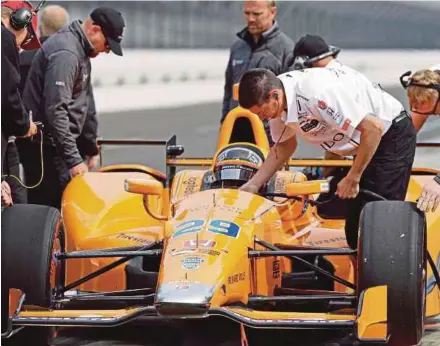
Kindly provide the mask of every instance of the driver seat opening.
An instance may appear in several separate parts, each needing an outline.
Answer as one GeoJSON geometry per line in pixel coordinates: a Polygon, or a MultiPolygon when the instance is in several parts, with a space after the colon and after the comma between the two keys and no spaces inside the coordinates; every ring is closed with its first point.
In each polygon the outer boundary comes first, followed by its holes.
{"type": "Polygon", "coordinates": [[[249,143],[256,144],[255,136],[253,130],[252,125],[249,119],[245,117],[236,118],[233,128],[229,142],[230,144],[240,142],[245,142],[249,143]]]}

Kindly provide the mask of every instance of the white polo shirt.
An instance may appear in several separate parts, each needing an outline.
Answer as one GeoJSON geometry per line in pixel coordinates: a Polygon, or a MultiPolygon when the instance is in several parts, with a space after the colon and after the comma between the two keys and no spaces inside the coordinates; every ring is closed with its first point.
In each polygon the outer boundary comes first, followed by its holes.
{"type": "Polygon", "coordinates": [[[366,115],[373,115],[383,121],[384,125],[383,135],[387,132],[393,121],[404,109],[400,102],[367,79],[364,75],[336,61],[334,61],[325,68],[312,68],[288,72],[278,76],[282,82],[286,93],[287,105],[287,114],[285,113],[279,118],[270,120],[271,134],[275,143],[284,141],[298,132],[307,142],[340,155],[354,155],[360,141],[360,133],[356,128],[366,115]]]}

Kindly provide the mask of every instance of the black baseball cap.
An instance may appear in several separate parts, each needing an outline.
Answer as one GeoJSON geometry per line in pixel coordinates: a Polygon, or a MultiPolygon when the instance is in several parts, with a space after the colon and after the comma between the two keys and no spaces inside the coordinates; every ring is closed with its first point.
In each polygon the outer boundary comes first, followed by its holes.
{"type": "Polygon", "coordinates": [[[323,38],[317,35],[312,35],[308,34],[300,38],[300,39],[296,44],[294,48],[294,58],[301,56],[307,56],[310,58],[314,58],[328,52],[334,52],[336,56],[340,50],[335,47],[329,45],[325,42],[323,38]]]}
{"type": "Polygon", "coordinates": [[[95,24],[100,26],[104,35],[107,39],[112,51],[117,55],[121,56],[123,55],[121,46],[120,44],[124,35],[125,23],[120,12],[108,7],[98,7],[92,11],[90,16],[92,20],[95,24]]]}

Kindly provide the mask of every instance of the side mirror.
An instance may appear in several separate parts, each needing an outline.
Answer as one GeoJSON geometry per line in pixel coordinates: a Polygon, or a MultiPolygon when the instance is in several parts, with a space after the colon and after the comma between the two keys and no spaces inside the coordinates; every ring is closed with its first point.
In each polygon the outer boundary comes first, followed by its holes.
{"type": "Polygon", "coordinates": [[[146,210],[149,215],[157,220],[163,221],[167,221],[168,217],[152,210],[151,211],[148,201],[148,196],[163,196],[164,189],[162,183],[156,180],[130,178],[125,180],[125,191],[132,193],[144,195],[144,206],[146,210]]]}
{"type": "Polygon", "coordinates": [[[163,189],[163,184],[156,180],[139,179],[125,179],[125,191],[132,193],[138,194],[149,195],[162,195],[163,189]]]}
{"type": "Polygon", "coordinates": [[[288,184],[286,190],[286,194],[288,197],[292,197],[304,195],[308,195],[322,193],[327,193],[330,189],[328,180],[315,180],[313,181],[309,181],[297,183],[292,183],[288,184]]]}

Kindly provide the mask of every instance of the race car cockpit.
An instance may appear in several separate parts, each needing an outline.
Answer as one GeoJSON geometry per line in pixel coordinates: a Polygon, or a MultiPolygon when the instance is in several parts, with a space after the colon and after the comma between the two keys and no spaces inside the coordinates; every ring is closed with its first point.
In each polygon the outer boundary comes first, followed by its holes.
{"type": "Polygon", "coordinates": [[[265,154],[256,145],[248,143],[233,143],[235,144],[230,144],[221,149],[218,154],[214,159],[212,170],[208,172],[205,176],[204,182],[205,188],[224,188],[237,189],[247,182],[254,176],[265,160],[265,154]]]}

